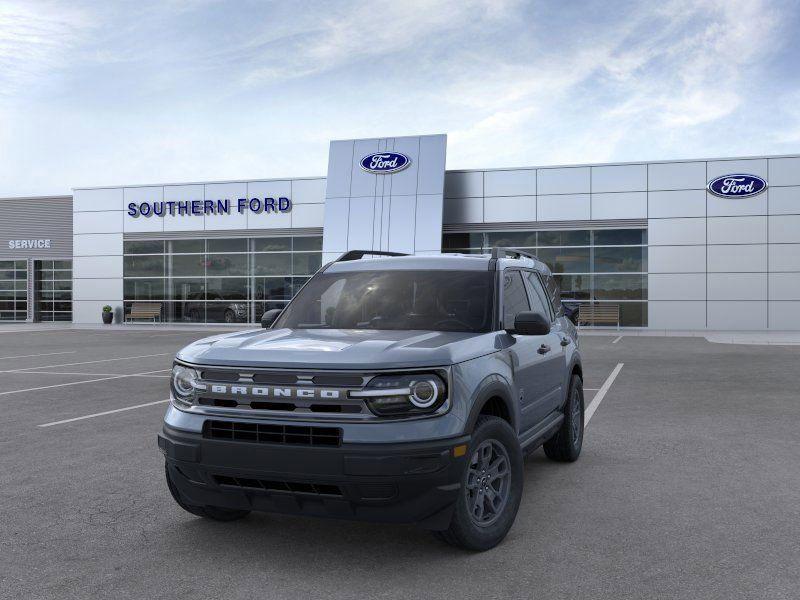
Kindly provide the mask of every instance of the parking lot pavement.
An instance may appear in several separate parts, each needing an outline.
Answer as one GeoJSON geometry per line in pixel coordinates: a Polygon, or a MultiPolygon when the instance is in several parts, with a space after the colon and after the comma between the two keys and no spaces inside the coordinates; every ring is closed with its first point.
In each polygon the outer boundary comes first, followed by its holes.
{"type": "Polygon", "coordinates": [[[0,376],[0,407],[0,597],[5,598],[488,598],[797,598],[800,585],[797,564],[800,519],[797,421],[800,415],[795,376],[800,347],[715,345],[701,338],[638,337],[586,336],[583,340],[587,407],[600,389],[605,395],[587,427],[582,459],[571,465],[550,463],[539,450],[526,459],[524,499],[515,525],[505,543],[481,555],[452,550],[416,528],[255,514],[235,524],[209,522],[187,515],[172,502],[163,480],[163,462],[154,442],[167,396],[167,373],[175,350],[204,333],[188,330],[157,337],[148,331],[66,330],[2,333],[0,376]],[[107,414],[44,427],[39,426],[99,413],[107,414]]]}

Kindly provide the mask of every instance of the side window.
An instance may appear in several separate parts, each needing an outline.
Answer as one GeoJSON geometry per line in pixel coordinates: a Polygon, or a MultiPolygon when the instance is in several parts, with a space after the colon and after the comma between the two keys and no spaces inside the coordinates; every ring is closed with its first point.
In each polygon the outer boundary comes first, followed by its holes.
{"type": "Polygon", "coordinates": [[[549,297],[552,308],[557,316],[562,316],[561,291],[557,282],[552,275],[542,275],[545,284],[547,293],[549,297]]]}
{"type": "Polygon", "coordinates": [[[516,315],[520,312],[531,310],[526,290],[519,271],[504,271],[503,276],[503,326],[508,328],[513,326],[516,315]]]}
{"type": "Polygon", "coordinates": [[[529,289],[531,292],[531,310],[541,314],[552,321],[553,319],[553,314],[550,307],[550,303],[538,277],[534,272],[525,272],[524,276],[530,286],[529,289]]]}

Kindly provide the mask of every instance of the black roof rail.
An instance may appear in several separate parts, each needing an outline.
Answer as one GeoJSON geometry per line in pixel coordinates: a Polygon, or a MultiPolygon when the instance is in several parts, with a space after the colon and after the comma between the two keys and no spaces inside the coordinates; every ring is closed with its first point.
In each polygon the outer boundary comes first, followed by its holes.
{"type": "Polygon", "coordinates": [[[368,255],[371,256],[388,256],[392,257],[403,256],[410,256],[407,254],[398,252],[371,250],[351,250],[346,252],[333,262],[340,262],[358,260],[368,255]]]}
{"type": "Polygon", "coordinates": [[[515,248],[505,247],[493,247],[491,255],[491,259],[508,258],[528,258],[536,261],[538,258],[533,254],[529,252],[515,248]]]}

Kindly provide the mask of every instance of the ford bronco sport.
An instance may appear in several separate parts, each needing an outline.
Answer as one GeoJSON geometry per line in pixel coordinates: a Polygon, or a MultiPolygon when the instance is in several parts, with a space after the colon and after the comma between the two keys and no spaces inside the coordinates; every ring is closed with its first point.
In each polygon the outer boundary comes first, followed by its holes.
{"type": "Polygon", "coordinates": [[[224,521],[242,518],[252,510],[377,521],[417,523],[451,544],[475,550],[490,549],[503,539],[515,520],[523,489],[523,455],[542,445],[547,456],[555,461],[575,461],[580,454],[584,430],[582,372],[576,328],[564,315],[557,285],[546,265],[522,251],[497,248],[489,255],[406,256],[383,252],[351,251],[320,269],[284,309],[265,312],[260,329],[214,336],[192,343],[177,354],[171,378],[171,401],[158,442],[166,458],[166,482],[177,504],[195,515],[224,521]]]}

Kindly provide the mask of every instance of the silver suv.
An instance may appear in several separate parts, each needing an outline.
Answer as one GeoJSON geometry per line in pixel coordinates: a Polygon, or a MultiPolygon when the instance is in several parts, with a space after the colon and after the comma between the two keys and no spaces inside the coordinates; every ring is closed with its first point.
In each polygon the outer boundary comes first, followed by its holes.
{"type": "Polygon", "coordinates": [[[491,255],[406,256],[383,252],[351,251],[319,270],[284,309],[265,312],[260,329],[215,336],[192,343],[177,354],[171,379],[171,401],[158,442],[166,458],[166,479],[176,503],[193,514],[218,520],[238,520],[253,510],[377,521],[415,523],[434,531],[443,541],[474,550],[485,550],[501,542],[514,522],[523,491],[523,455],[542,445],[547,456],[556,461],[576,461],[582,447],[584,408],[581,362],[575,326],[564,314],[555,280],[546,265],[522,251],[496,248],[491,255]]]}

